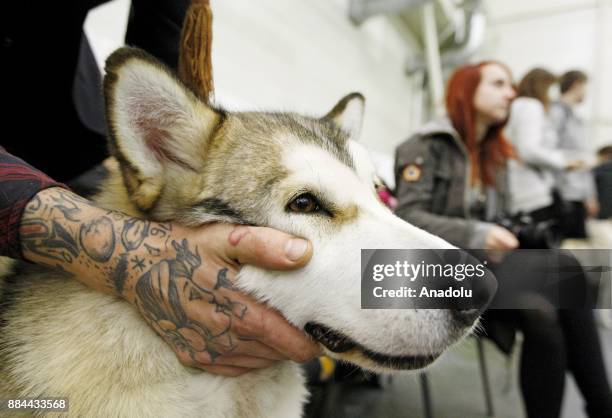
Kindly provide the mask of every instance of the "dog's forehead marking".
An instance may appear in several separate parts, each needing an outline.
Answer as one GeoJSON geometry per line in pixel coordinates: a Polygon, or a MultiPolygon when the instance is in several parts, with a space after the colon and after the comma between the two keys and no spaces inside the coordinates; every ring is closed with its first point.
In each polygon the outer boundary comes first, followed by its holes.
{"type": "Polygon", "coordinates": [[[360,203],[361,197],[371,194],[370,190],[354,170],[341,162],[336,156],[319,147],[312,144],[294,143],[283,152],[281,159],[283,165],[289,173],[289,180],[294,184],[314,187],[329,196],[336,203],[342,205],[348,205],[360,203]]]}
{"type": "Polygon", "coordinates": [[[350,168],[354,169],[354,162],[351,154],[347,148],[348,135],[332,122],[290,114],[282,114],[292,133],[298,137],[301,142],[308,143],[312,143],[332,154],[340,161],[350,168]]]}

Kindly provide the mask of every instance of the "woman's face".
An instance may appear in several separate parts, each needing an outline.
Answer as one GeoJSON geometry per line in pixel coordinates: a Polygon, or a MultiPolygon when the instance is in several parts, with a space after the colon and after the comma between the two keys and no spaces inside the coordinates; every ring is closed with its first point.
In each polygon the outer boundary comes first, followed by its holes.
{"type": "Polygon", "coordinates": [[[504,67],[493,63],[485,66],[481,68],[481,79],[474,96],[474,104],[478,119],[488,125],[493,125],[503,121],[508,117],[511,101],[515,98],[516,93],[512,85],[512,81],[508,72],[504,67]]]}

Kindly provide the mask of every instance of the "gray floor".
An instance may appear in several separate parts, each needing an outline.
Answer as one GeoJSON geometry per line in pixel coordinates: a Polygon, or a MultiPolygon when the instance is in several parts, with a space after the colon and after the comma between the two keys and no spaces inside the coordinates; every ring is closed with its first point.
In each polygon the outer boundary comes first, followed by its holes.
{"type": "MultiPolygon", "coordinates": [[[[437,418],[468,418],[486,417],[482,385],[477,364],[477,351],[474,339],[469,339],[442,358],[428,373],[432,396],[433,416],[437,418]]],[[[332,394],[334,410],[324,418],[389,418],[424,417],[424,412],[418,375],[402,375],[383,382],[384,389],[335,387],[332,394]]],[[[517,387],[518,367],[518,356],[508,360],[491,343],[485,342],[485,350],[492,387],[496,417],[511,418],[520,418],[525,416],[517,387]]],[[[562,418],[578,418],[585,417],[582,407],[582,401],[572,378],[568,376],[562,418]]],[[[609,375],[612,380],[612,330],[603,330],[601,334],[609,375]]]]}

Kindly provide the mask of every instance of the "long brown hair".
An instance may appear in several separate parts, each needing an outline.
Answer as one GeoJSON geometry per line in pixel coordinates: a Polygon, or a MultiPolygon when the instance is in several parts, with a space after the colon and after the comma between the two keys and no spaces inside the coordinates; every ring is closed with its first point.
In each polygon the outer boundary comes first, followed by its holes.
{"type": "Polygon", "coordinates": [[[457,131],[468,150],[472,174],[470,180],[473,185],[479,179],[486,185],[495,186],[495,171],[500,167],[504,166],[507,160],[515,155],[512,147],[503,135],[503,129],[507,123],[507,119],[497,124],[490,126],[483,140],[479,143],[476,133],[476,123],[477,111],[474,105],[474,98],[481,79],[481,69],[487,65],[494,64],[503,68],[510,74],[509,70],[505,65],[495,61],[485,61],[472,65],[466,65],[459,68],[451,75],[448,83],[446,95],[446,108],[453,127],[457,131]]]}
{"type": "Polygon", "coordinates": [[[527,97],[534,98],[540,101],[546,110],[548,110],[550,104],[550,100],[548,92],[549,88],[557,81],[557,77],[546,69],[540,68],[534,68],[527,73],[520,82],[518,86],[517,97],[527,97]]]}

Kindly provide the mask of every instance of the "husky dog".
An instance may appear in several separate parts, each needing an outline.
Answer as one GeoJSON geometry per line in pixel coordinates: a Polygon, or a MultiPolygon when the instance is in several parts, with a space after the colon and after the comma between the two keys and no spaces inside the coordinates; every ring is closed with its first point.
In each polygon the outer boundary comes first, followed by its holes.
{"type": "MultiPolygon", "coordinates": [[[[243,267],[236,280],[238,287],[281,312],[289,321],[318,339],[327,355],[379,372],[426,367],[473,328],[479,312],[454,310],[360,310],[360,248],[453,248],[449,243],[395,217],[376,196],[375,171],[363,147],[354,142],[360,131],[364,100],[360,94],[349,94],[321,119],[286,113],[231,113],[212,108],[185,87],[171,72],[141,50],[125,48],[116,51],[107,61],[105,87],[111,150],[121,168],[106,181],[97,204],[150,220],[171,220],[191,226],[217,221],[273,227],[311,240],[315,253],[306,267],[293,272],[271,272],[249,266],[243,267]]],[[[0,337],[0,399],[30,396],[68,396],[71,417],[226,417],[283,418],[300,417],[307,394],[299,366],[288,361],[234,378],[223,377],[182,366],[171,348],[153,331],[134,308],[120,299],[93,291],[59,272],[47,271],[39,267],[25,267],[3,285],[4,296],[12,299],[3,307],[0,337]]]]}

